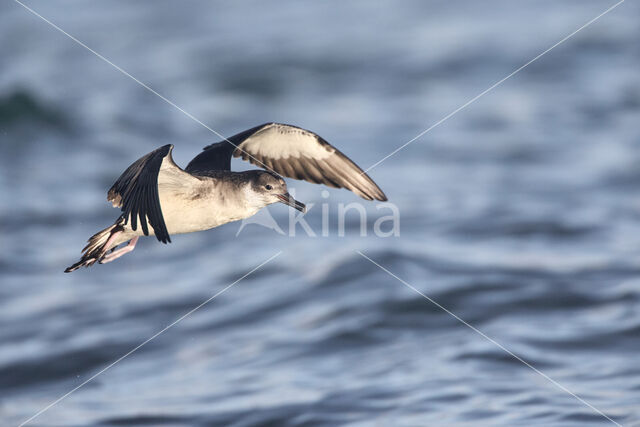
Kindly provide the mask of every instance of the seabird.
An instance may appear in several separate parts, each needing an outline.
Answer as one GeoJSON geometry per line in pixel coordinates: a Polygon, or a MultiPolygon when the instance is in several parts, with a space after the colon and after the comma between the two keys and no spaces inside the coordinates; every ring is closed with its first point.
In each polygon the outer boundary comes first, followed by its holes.
{"type": "Polygon", "coordinates": [[[278,123],[267,123],[236,134],[223,141],[206,146],[184,169],[176,165],[172,157],[173,145],[168,144],[145,155],[128,167],[109,190],[107,200],[123,211],[115,223],[90,237],[80,260],[64,271],[69,272],[98,263],[108,263],[133,250],[140,236],[154,235],[162,244],[171,242],[170,235],[206,230],[234,221],[250,217],[267,205],[280,202],[305,213],[305,205],[290,196],[282,176],[350,190],[364,199],[386,201],[386,196],[368,175],[346,156],[317,134],[295,126],[278,123]],[[267,170],[231,171],[231,157],[239,157],[267,170]],[[127,241],[127,246],[117,248],[127,241]]]}

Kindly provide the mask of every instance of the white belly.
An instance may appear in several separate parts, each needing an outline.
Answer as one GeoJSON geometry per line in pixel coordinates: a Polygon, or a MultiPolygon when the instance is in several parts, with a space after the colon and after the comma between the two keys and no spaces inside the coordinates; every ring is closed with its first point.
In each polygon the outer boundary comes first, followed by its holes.
{"type": "Polygon", "coordinates": [[[200,231],[209,229],[254,215],[258,209],[249,209],[214,198],[201,198],[194,200],[183,198],[170,197],[165,199],[161,198],[161,205],[164,218],[169,234],[179,234],[200,231]]]}
{"type": "MultiPolygon", "coordinates": [[[[213,186],[204,182],[203,188],[185,190],[185,188],[178,188],[170,186],[159,186],[159,195],[161,208],[167,231],[171,235],[200,231],[209,229],[254,215],[260,208],[251,207],[246,204],[242,193],[233,193],[226,192],[224,197],[220,186],[213,186]]],[[[136,231],[131,230],[129,226],[125,227],[126,234],[132,236],[140,236],[144,235],[139,224],[136,231]]],[[[154,235],[153,227],[149,224],[149,235],[154,235]]]]}

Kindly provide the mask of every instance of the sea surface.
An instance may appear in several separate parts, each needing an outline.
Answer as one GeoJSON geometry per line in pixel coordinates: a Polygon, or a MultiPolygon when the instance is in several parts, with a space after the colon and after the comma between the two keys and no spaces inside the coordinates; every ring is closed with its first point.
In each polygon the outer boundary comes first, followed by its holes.
{"type": "MultiPolygon", "coordinates": [[[[9,0],[0,4],[0,425],[48,426],[540,426],[640,425],[640,3],[627,0],[452,116],[463,105],[615,4],[607,0],[475,1],[228,2],[24,1],[36,12],[176,105],[171,105],[18,4],[9,0]],[[288,180],[297,198],[311,206],[303,222],[290,219],[287,206],[272,206],[252,223],[233,223],[205,232],[175,236],[167,246],[151,238],[141,239],[135,251],[114,262],[64,275],[91,234],[111,224],[119,213],[106,202],[106,190],[132,161],[163,144],[175,144],[174,160],[183,167],[204,146],[228,136],[267,121],[291,123],[315,131],[366,169],[430,127],[428,132],[368,172],[387,194],[390,204],[367,202],[349,192],[288,180]]],[[[234,159],[234,169],[254,167],[234,159]]]]}

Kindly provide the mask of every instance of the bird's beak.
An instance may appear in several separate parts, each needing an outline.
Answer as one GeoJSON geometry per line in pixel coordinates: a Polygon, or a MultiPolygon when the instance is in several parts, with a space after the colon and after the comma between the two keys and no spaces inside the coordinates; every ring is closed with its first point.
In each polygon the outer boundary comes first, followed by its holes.
{"type": "Polygon", "coordinates": [[[286,193],[281,195],[277,195],[277,197],[280,201],[281,202],[302,212],[303,213],[307,212],[306,211],[306,205],[294,199],[289,193],[286,193]]]}

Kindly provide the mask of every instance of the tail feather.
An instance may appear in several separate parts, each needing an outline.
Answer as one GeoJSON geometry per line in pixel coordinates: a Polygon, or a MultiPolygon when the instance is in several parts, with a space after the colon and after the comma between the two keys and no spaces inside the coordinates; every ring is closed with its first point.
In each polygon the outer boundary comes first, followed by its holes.
{"type": "Polygon", "coordinates": [[[106,244],[113,235],[124,230],[122,217],[112,225],[98,232],[89,238],[86,246],[82,250],[82,256],[80,260],[64,270],[65,273],[70,273],[82,267],[89,267],[104,257],[109,249],[106,244]]]}

